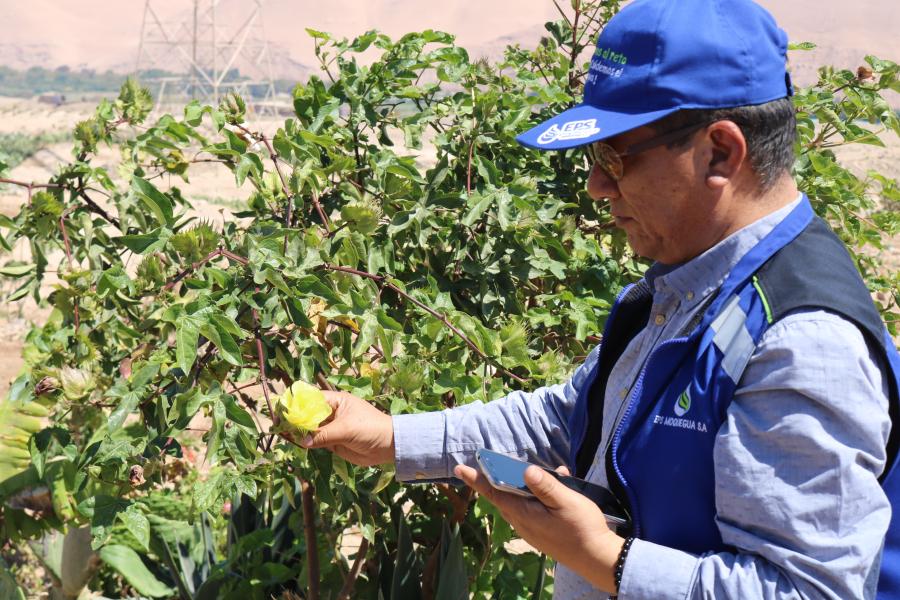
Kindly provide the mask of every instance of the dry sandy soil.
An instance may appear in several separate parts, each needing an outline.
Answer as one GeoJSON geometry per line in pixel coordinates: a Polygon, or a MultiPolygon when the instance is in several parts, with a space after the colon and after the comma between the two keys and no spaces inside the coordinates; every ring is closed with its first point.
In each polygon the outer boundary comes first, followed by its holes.
{"type": "MultiPolygon", "coordinates": [[[[0,97],[0,133],[25,132],[35,134],[70,130],[74,123],[89,116],[93,110],[93,103],[73,103],[54,108],[33,101],[0,97]]],[[[240,206],[241,199],[247,197],[249,189],[235,190],[232,175],[217,165],[197,164],[192,167],[190,175],[191,183],[186,185],[178,179],[174,181],[193,202],[193,212],[197,215],[217,222],[229,218],[231,209],[240,206]]],[[[47,308],[37,307],[31,299],[17,303],[0,306],[0,399],[5,394],[9,383],[21,369],[21,351],[23,338],[31,323],[46,319],[47,308]]],[[[871,168],[894,178],[900,177],[900,140],[886,136],[887,148],[860,145],[839,149],[841,159],[860,175],[871,168]]],[[[42,149],[14,169],[10,178],[27,182],[44,182],[56,170],[58,163],[71,159],[71,143],[59,143],[42,149]]],[[[0,213],[13,216],[27,199],[24,189],[7,186],[0,194],[0,213]]],[[[117,158],[113,149],[102,149],[95,164],[108,167],[113,174],[117,158]]],[[[896,240],[886,251],[892,268],[900,268],[900,240],[896,240]]],[[[5,264],[9,258],[28,260],[28,249],[20,246],[14,249],[12,256],[0,256],[0,264],[5,264]]],[[[281,123],[275,120],[262,120],[255,124],[259,129],[272,133],[281,123]]],[[[10,283],[0,281],[0,296],[10,290],[10,283]]],[[[427,164],[431,159],[426,150],[420,156],[420,161],[427,164]]],[[[62,259],[61,253],[51,259],[51,264],[62,259]]],[[[51,280],[45,284],[49,286],[55,282],[51,280]]]]}

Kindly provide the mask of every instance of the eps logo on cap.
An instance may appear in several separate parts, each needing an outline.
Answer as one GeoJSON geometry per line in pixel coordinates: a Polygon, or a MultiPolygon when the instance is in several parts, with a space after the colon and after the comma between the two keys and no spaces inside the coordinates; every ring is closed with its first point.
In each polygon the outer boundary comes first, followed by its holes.
{"type": "Polygon", "coordinates": [[[600,128],[596,126],[596,119],[592,119],[578,120],[565,122],[561,125],[554,124],[540,135],[537,139],[538,144],[548,144],[560,140],[564,140],[581,139],[593,136],[600,132],[600,128]]]}

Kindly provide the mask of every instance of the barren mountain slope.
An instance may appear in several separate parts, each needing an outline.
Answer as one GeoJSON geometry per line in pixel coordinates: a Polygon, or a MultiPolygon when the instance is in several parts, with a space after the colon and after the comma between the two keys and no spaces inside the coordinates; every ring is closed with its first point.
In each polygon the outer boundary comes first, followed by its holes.
{"type": "MultiPolygon", "coordinates": [[[[507,42],[519,42],[527,46],[534,45],[544,32],[542,24],[557,15],[551,0],[493,0],[484,3],[467,0],[332,0],[328,2],[308,0],[270,0],[264,4],[264,30],[274,49],[276,77],[302,77],[315,63],[307,27],[332,32],[341,36],[352,36],[374,27],[394,36],[415,30],[433,28],[456,33],[459,43],[478,55],[496,55],[507,42]]],[[[20,68],[62,65],[128,71],[134,68],[145,4],[144,0],[81,0],[77,2],[0,0],[0,13],[3,17],[3,34],[0,38],[0,64],[20,68]]],[[[796,52],[792,58],[795,76],[800,83],[808,83],[816,65],[828,63],[854,69],[868,52],[890,59],[900,59],[900,21],[894,0],[859,0],[850,3],[833,0],[760,0],[775,16],[794,41],[813,41],[820,47],[814,52],[796,52]]],[[[189,0],[152,0],[152,5],[169,32],[177,31],[177,24],[187,22],[193,3],[189,0]]],[[[249,13],[253,4],[244,0],[220,0],[218,18],[224,36],[231,36],[249,13]]]]}

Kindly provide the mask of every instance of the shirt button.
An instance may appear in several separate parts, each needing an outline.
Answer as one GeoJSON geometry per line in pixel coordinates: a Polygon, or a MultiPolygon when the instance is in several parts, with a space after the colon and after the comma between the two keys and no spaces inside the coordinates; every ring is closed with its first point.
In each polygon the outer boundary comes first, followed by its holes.
{"type": "Polygon", "coordinates": [[[657,314],[655,318],[655,323],[658,325],[663,325],[666,321],[666,316],[663,314],[657,314]]]}
{"type": "Polygon", "coordinates": [[[420,480],[425,479],[425,474],[421,472],[416,472],[415,475],[415,479],[420,480]]]}
{"type": "Polygon", "coordinates": [[[627,388],[623,388],[620,392],[619,395],[620,399],[625,399],[628,393],[628,389],[627,388]]]}
{"type": "Polygon", "coordinates": [[[688,291],[686,294],[686,299],[689,301],[693,299],[694,298],[694,294],[692,291],[688,291]]]}

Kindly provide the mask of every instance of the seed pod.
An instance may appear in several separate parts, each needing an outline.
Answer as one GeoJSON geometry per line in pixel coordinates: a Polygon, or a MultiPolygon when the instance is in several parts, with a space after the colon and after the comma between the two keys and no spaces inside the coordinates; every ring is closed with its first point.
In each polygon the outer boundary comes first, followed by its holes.
{"type": "Polygon", "coordinates": [[[84,370],[68,367],[64,367],[60,372],[60,378],[63,391],[66,397],[70,400],[78,400],[87,396],[90,392],[93,386],[93,381],[91,375],[84,370]]]}
{"type": "MultiPolygon", "coordinates": [[[[35,385],[34,392],[35,396],[42,396],[53,392],[59,389],[59,382],[56,378],[49,376],[45,376],[35,385]]],[[[46,416],[44,415],[35,415],[38,416],[46,416]]]]}
{"type": "Polygon", "coordinates": [[[145,483],[144,475],[144,471],[141,465],[132,465],[129,470],[129,482],[133,487],[137,487],[145,483]]]}
{"type": "Polygon", "coordinates": [[[371,233],[377,229],[382,213],[381,207],[374,201],[370,199],[364,199],[347,203],[341,210],[341,215],[344,220],[350,224],[351,229],[365,235],[371,233]]]}
{"type": "Polygon", "coordinates": [[[158,286],[165,282],[166,276],[165,271],[165,267],[159,257],[155,253],[145,257],[138,266],[136,272],[140,282],[148,286],[158,286]]]}
{"type": "Polygon", "coordinates": [[[220,103],[219,108],[224,114],[226,122],[232,125],[243,123],[246,110],[246,106],[241,96],[234,92],[228,92],[220,103]]]}

